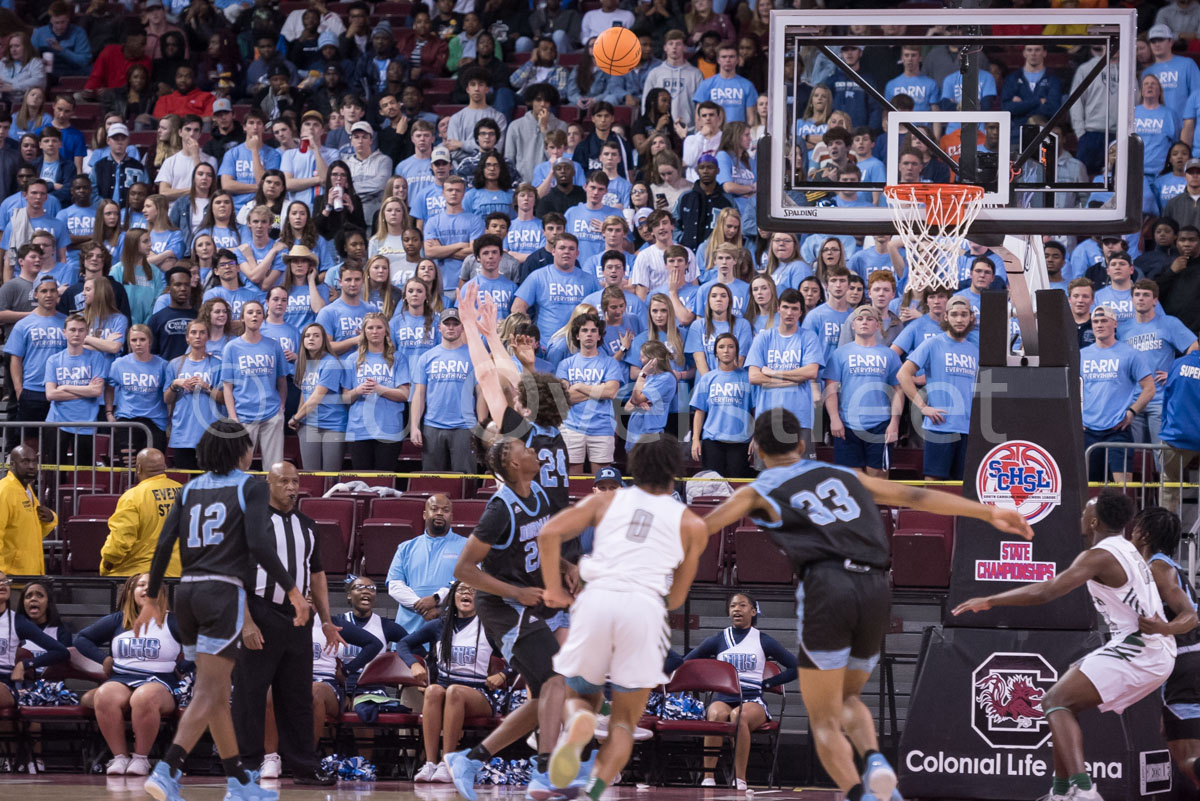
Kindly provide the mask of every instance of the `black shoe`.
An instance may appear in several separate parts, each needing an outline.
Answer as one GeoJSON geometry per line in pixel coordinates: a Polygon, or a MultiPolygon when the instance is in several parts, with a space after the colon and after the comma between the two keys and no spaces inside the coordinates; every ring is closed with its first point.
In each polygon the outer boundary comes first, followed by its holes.
{"type": "Polygon", "coordinates": [[[314,773],[304,774],[299,774],[293,777],[292,781],[294,785],[317,786],[332,786],[337,784],[338,780],[336,774],[322,771],[318,771],[314,773]]]}

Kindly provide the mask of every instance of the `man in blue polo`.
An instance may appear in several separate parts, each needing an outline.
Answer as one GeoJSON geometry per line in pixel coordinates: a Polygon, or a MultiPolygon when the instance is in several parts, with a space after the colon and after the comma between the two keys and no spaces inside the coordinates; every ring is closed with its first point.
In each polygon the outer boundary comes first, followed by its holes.
{"type": "Polygon", "coordinates": [[[427,620],[438,617],[440,603],[445,599],[454,580],[454,568],[460,553],[467,542],[466,538],[452,530],[452,506],[450,498],[443,494],[435,494],[428,499],[423,512],[424,532],[419,536],[402,543],[398,546],[386,576],[388,594],[399,604],[395,621],[407,631],[414,632],[427,620]]]}
{"type": "Polygon", "coordinates": [[[472,447],[471,433],[477,421],[477,402],[474,392],[476,382],[473,366],[466,347],[461,320],[457,309],[449,308],[441,312],[439,319],[441,342],[420,356],[413,377],[413,389],[410,404],[410,441],[422,451],[422,470],[428,472],[446,472],[472,473],[475,469],[475,458],[472,447]]]}
{"type": "MultiPolygon", "coordinates": [[[[1155,392],[1153,373],[1143,356],[1131,346],[1118,340],[1116,335],[1118,322],[1116,311],[1102,304],[1092,309],[1092,328],[1096,342],[1080,351],[1080,365],[1085,449],[1097,443],[1113,442],[1132,443],[1131,423],[1153,399],[1155,392]]],[[[1126,463],[1127,451],[1100,448],[1093,452],[1088,465],[1090,481],[1103,481],[1110,470],[1121,470],[1126,463]]]]}
{"type": "Polygon", "coordinates": [[[575,306],[583,302],[585,297],[600,288],[593,274],[588,273],[576,266],[578,257],[578,239],[572,234],[564,232],[556,239],[553,250],[553,264],[534,272],[518,288],[511,309],[512,313],[527,313],[534,317],[542,336],[542,346],[547,345],[550,337],[567,323],[575,306]]]}
{"type": "Polygon", "coordinates": [[[794,411],[805,431],[805,442],[809,443],[809,450],[815,452],[812,444],[813,408],[811,386],[825,362],[825,345],[816,334],[799,326],[804,307],[803,297],[797,289],[786,289],[779,300],[778,311],[779,322],[776,327],[759,332],[755,337],[745,360],[750,383],[758,387],[756,415],[773,408],[782,407],[794,411]]]}
{"type": "Polygon", "coordinates": [[[924,417],[924,473],[926,480],[961,480],[963,473],[967,442],[970,429],[970,414],[979,359],[979,346],[968,337],[975,325],[975,318],[967,298],[955,296],[948,301],[943,333],[926,340],[917,346],[900,368],[898,381],[906,396],[924,417]],[[921,395],[915,382],[918,371],[926,375],[925,396],[921,395]]]}

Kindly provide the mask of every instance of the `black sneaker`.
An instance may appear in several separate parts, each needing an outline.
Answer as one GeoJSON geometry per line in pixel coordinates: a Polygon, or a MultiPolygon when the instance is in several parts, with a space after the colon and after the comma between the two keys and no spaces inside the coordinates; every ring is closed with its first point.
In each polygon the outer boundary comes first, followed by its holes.
{"type": "Polygon", "coordinates": [[[318,770],[317,772],[306,774],[299,774],[293,777],[292,781],[294,785],[315,786],[331,786],[336,785],[338,781],[337,776],[333,773],[318,770]]]}

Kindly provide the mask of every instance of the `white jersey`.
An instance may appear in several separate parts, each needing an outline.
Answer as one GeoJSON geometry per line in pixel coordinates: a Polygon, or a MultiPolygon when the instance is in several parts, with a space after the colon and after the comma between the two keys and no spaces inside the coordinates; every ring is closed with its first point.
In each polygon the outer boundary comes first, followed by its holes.
{"type": "Polygon", "coordinates": [[[446,675],[442,677],[452,684],[478,685],[484,683],[488,677],[492,649],[483,631],[477,614],[470,622],[452,635],[451,652],[447,669],[445,657],[441,652],[441,641],[435,643],[435,654],[439,669],[446,675]]]}
{"type": "MultiPolygon", "coordinates": [[[[29,652],[32,658],[37,658],[44,654],[45,650],[35,642],[26,640],[22,643],[21,647],[29,652]]],[[[58,637],[58,626],[47,626],[42,630],[46,635],[57,640],[58,637]]]]}
{"type": "Polygon", "coordinates": [[[10,609],[0,613],[0,672],[7,674],[15,666],[19,642],[19,637],[16,630],[16,614],[10,609]]]}
{"type": "Polygon", "coordinates": [[[338,660],[336,654],[326,652],[327,641],[322,628],[319,623],[312,627],[313,673],[314,680],[336,680],[338,660]]]}
{"type": "MultiPolygon", "coordinates": [[[[373,613],[368,621],[361,628],[372,635],[384,646],[385,651],[388,647],[388,643],[383,631],[382,619],[377,613],[373,613]]],[[[356,658],[361,651],[361,647],[345,643],[339,647],[337,656],[344,662],[348,662],[356,658]]],[[[353,611],[348,611],[341,616],[344,625],[356,625],[353,611]]],[[[335,618],[335,623],[339,622],[335,618]]]]}
{"type": "MultiPolygon", "coordinates": [[[[1120,536],[1109,536],[1092,547],[1106,551],[1114,556],[1121,565],[1126,575],[1126,582],[1119,587],[1113,588],[1093,580],[1087,581],[1087,588],[1097,609],[1103,618],[1113,639],[1122,639],[1139,631],[1139,616],[1153,617],[1157,615],[1165,619],[1164,608],[1148,565],[1134,545],[1120,536]]],[[[1163,635],[1143,635],[1142,639],[1149,643],[1158,640],[1174,640],[1163,635]]]]}
{"type": "Polygon", "coordinates": [[[110,645],[114,672],[129,674],[169,674],[175,672],[177,660],[182,650],[182,646],[171,633],[165,620],[161,625],[152,620],[148,623],[141,636],[136,636],[132,630],[125,630],[113,637],[110,645]]]}
{"type": "Polygon", "coordinates": [[[589,585],[604,589],[641,591],[664,597],[669,593],[675,568],[683,561],[681,519],[686,507],[670,495],[653,495],[634,486],[617,490],[601,521],[595,527],[593,552],[579,560],[580,576],[589,585]]]}
{"type": "Polygon", "coordinates": [[[730,627],[724,630],[724,649],[715,657],[719,660],[733,665],[738,672],[739,682],[747,696],[761,696],[764,671],[767,660],[762,647],[760,631],[753,625],[738,643],[733,636],[734,628],[730,627]]]}

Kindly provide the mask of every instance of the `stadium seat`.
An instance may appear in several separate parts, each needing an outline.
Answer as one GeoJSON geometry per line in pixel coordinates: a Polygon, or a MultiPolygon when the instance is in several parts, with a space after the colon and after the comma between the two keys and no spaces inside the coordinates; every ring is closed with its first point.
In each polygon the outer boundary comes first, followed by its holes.
{"type": "Polygon", "coordinates": [[[372,501],[369,510],[369,519],[373,521],[404,522],[411,525],[415,533],[423,533],[424,527],[423,515],[426,499],[419,497],[404,497],[400,498],[377,498],[372,501]]]}
{"type": "MultiPolygon", "coordinates": [[[[654,741],[656,754],[654,761],[658,772],[657,783],[665,784],[673,768],[690,778],[692,772],[679,748],[680,741],[694,742],[698,740],[701,746],[700,756],[720,756],[727,741],[736,749],[737,727],[731,722],[700,720],[669,720],[659,719],[655,725],[656,736],[654,741]],[[703,746],[703,737],[722,737],[722,745],[712,751],[703,746]]],[[[666,688],[666,693],[687,692],[699,692],[708,695],[718,693],[740,697],[741,691],[737,671],[732,664],[713,659],[696,659],[683,662],[672,676],[666,688]]]]}
{"type": "Polygon", "coordinates": [[[79,497],[77,514],[81,517],[90,517],[94,518],[109,517],[115,512],[120,496],[116,494],[96,494],[94,495],[83,495],[79,497]]]}
{"type": "Polygon", "coordinates": [[[109,533],[108,518],[104,517],[70,517],[62,527],[64,543],[67,555],[64,565],[64,573],[73,574],[95,574],[99,572],[101,549],[109,533]]]}
{"type": "Polygon", "coordinates": [[[710,536],[705,550],[700,557],[695,578],[695,582],[718,583],[724,583],[725,571],[725,550],[724,546],[725,532],[718,532],[716,535],[710,536]]]}
{"type": "Polygon", "coordinates": [[[955,522],[953,518],[926,512],[903,508],[898,511],[895,529],[917,530],[929,533],[939,533],[943,535],[943,544],[945,548],[945,558],[948,562],[952,555],[955,526],[955,522]]]}
{"type": "Polygon", "coordinates": [[[410,497],[418,497],[427,498],[435,494],[444,494],[453,500],[465,498],[464,489],[464,479],[452,477],[417,477],[408,479],[408,488],[405,494],[410,497]]]}
{"type": "Polygon", "coordinates": [[[357,537],[363,565],[362,573],[378,576],[383,575],[388,568],[398,546],[402,543],[413,538],[414,530],[410,523],[387,520],[367,519],[360,527],[357,537]]]}
{"type": "Polygon", "coordinates": [[[301,473],[299,477],[300,481],[300,492],[310,497],[322,497],[326,490],[326,478],[323,476],[301,473]]]}
{"type": "Polygon", "coordinates": [[[452,505],[453,513],[453,527],[465,535],[470,533],[478,523],[489,501],[478,499],[459,499],[454,501],[452,505]]]}
{"type": "Polygon", "coordinates": [[[305,498],[300,501],[299,508],[301,512],[313,519],[317,527],[320,544],[322,562],[327,573],[340,574],[345,572],[349,556],[352,552],[356,519],[356,508],[354,500],[345,498],[305,498]]]}
{"type": "Polygon", "coordinates": [[[897,528],[892,537],[892,584],[898,588],[948,588],[950,574],[945,532],[897,528]]]}
{"type": "Polygon", "coordinates": [[[734,584],[792,584],[794,580],[792,565],[788,557],[774,544],[766,533],[756,526],[740,526],[733,533],[734,558],[733,563],[734,584]]]}

